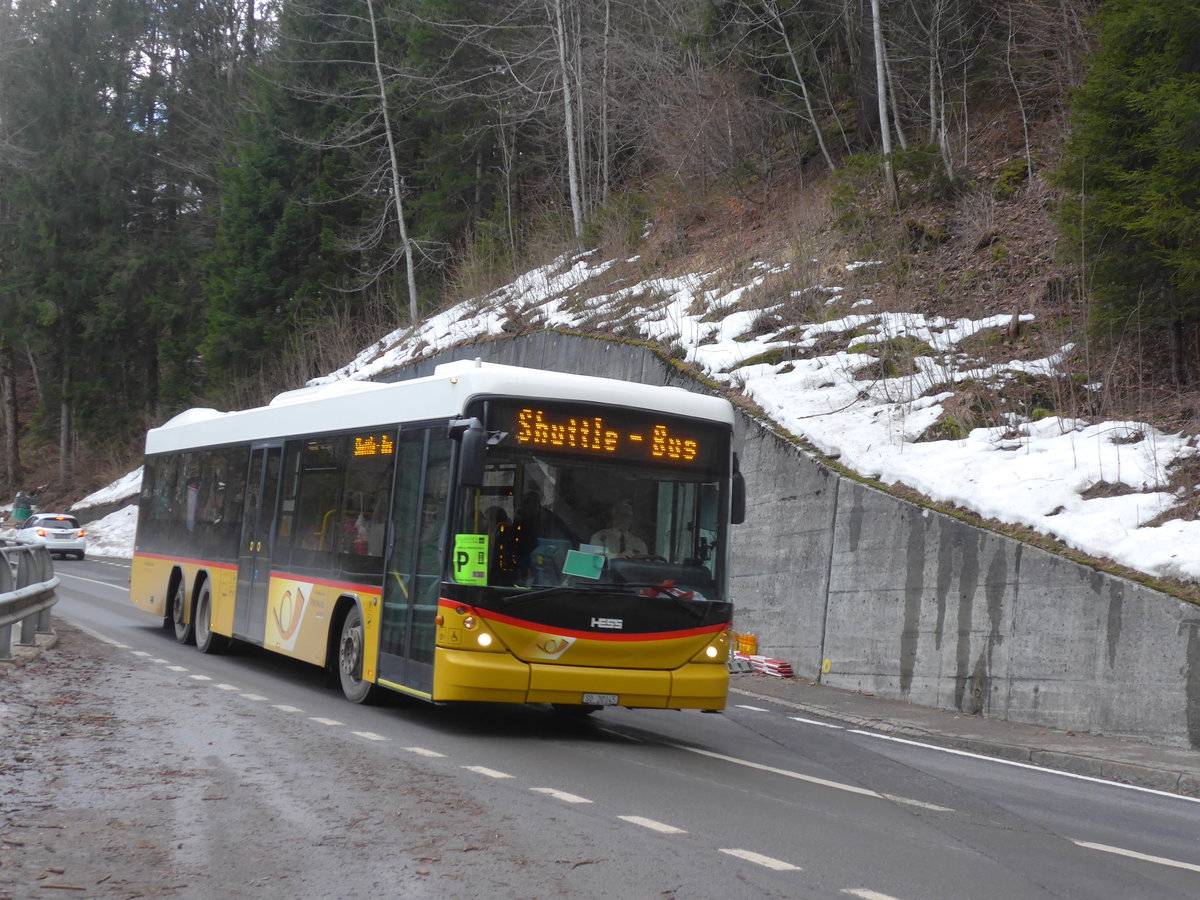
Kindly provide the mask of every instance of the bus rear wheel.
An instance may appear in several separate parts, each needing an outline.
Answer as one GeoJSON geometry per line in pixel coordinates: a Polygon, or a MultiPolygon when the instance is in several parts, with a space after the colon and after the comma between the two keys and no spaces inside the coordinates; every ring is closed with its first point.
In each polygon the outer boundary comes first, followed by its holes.
{"type": "Polygon", "coordinates": [[[343,621],[339,639],[336,664],[342,690],[347,699],[355,703],[372,703],[378,695],[378,689],[372,684],[362,678],[364,638],[364,630],[361,610],[356,606],[349,610],[343,621]]]}
{"type": "Polygon", "coordinates": [[[181,578],[172,597],[170,609],[170,615],[176,639],[180,644],[192,643],[194,637],[193,621],[184,622],[187,617],[187,597],[184,582],[181,578]]]}
{"type": "Polygon", "coordinates": [[[203,653],[221,653],[228,647],[228,638],[215,634],[212,630],[212,608],[211,591],[209,585],[205,584],[197,601],[195,614],[193,622],[196,647],[203,653]]]}

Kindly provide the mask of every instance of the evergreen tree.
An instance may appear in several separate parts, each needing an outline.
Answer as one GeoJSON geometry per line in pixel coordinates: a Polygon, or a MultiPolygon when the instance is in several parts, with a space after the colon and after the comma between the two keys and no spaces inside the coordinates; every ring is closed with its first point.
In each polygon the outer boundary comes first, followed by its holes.
{"type": "Polygon", "coordinates": [[[1167,332],[1176,380],[1187,381],[1182,339],[1187,327],[1200,322],[1200,4],[1194,0],[1111,0],[1101,5],[1097,19],[1099,43],[1084,84],[1074,99],[1074,128],[1058,178],[1069,194],[1060,218],[1064,231],[1071,239],[1071,253],[1079,254],[1090,268],[1096,320],[1106,324],[1167,332]]]}

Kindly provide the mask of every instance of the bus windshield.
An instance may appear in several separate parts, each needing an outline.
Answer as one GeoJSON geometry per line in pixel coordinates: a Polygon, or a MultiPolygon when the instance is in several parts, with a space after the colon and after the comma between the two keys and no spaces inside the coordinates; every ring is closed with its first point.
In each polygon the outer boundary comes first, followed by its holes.
{"type": "Polygon", "coordinates": [[[567,408],[535,409],[493,403],[488,411],[488,428],[495,437],[488,454],[482,487],[466,489],[454,528],[452,577],[455,582],[519,590],[558,587],[627,591],[666,590],[699,600],[725,601],[724,553],[716,552],[725,540],[726,496],[729,438],[720,428],[625,411],[618,416],[608,409],[581,415],[567,408]],[[540,441],[531,429],[540,424],[548,427],[540,441]]]}

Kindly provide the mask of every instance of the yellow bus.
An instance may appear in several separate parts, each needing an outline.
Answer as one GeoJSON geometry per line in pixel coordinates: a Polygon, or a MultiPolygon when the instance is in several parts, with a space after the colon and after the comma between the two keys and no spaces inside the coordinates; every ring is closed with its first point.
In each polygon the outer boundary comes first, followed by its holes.
{"type": "Polygon", "coordinates": [[[547,703],[566,711],[589,712],[605,706],[717,710],[726,704],[732,605],[727,595],[729,528],[744,517],[744,486],[732,448],[733,410],[726,400],[673,388],[468,361],[440,365],[431,376],[393,383],[343,382],[284,393],[263,408],[234,412],[191,410],[148,432],[131,582],[131,600],[186,642],[210,654],[237,640],[328,668],[351,702],[368,702],[387,689],[434,702],[547,703]]]}

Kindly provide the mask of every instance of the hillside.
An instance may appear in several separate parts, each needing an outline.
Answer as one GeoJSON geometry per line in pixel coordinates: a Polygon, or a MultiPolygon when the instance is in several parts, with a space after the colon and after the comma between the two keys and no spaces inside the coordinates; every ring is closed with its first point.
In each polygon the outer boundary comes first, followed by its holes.
{"type": "MultiPolygon", "coordinates": [[[[1195,436],[1178,412],[1197,398],[1129,381],[1119,349],[1103,353],[1088,335],[1057,254],[1046,188],[1037,179],[997,198],[997,176],[1014,157],[1009,152],[982,162],[974,189],[957,200],[911,208],[892,233],[910,233],[916,220],[944,230],[945,238],[923,250],[889,244],[878,226],[874,241],[838,228],[828,179],[813,178],[774,193],[762,204],[714,194],[700,200],[664,194],[634,247],[565,252],[493,291],[452,303],[416,328],[400,328],[374,342],[343,368],[311,383],[384,376],[398,367],[459,344],[548,329],[646,343],[844,472],[931,506],[1194,600],[1200,569],[1200,524],[1194,521],[1195,436]]],[[[992,137],[993,151],[1012,148],[992,137]]]]}

